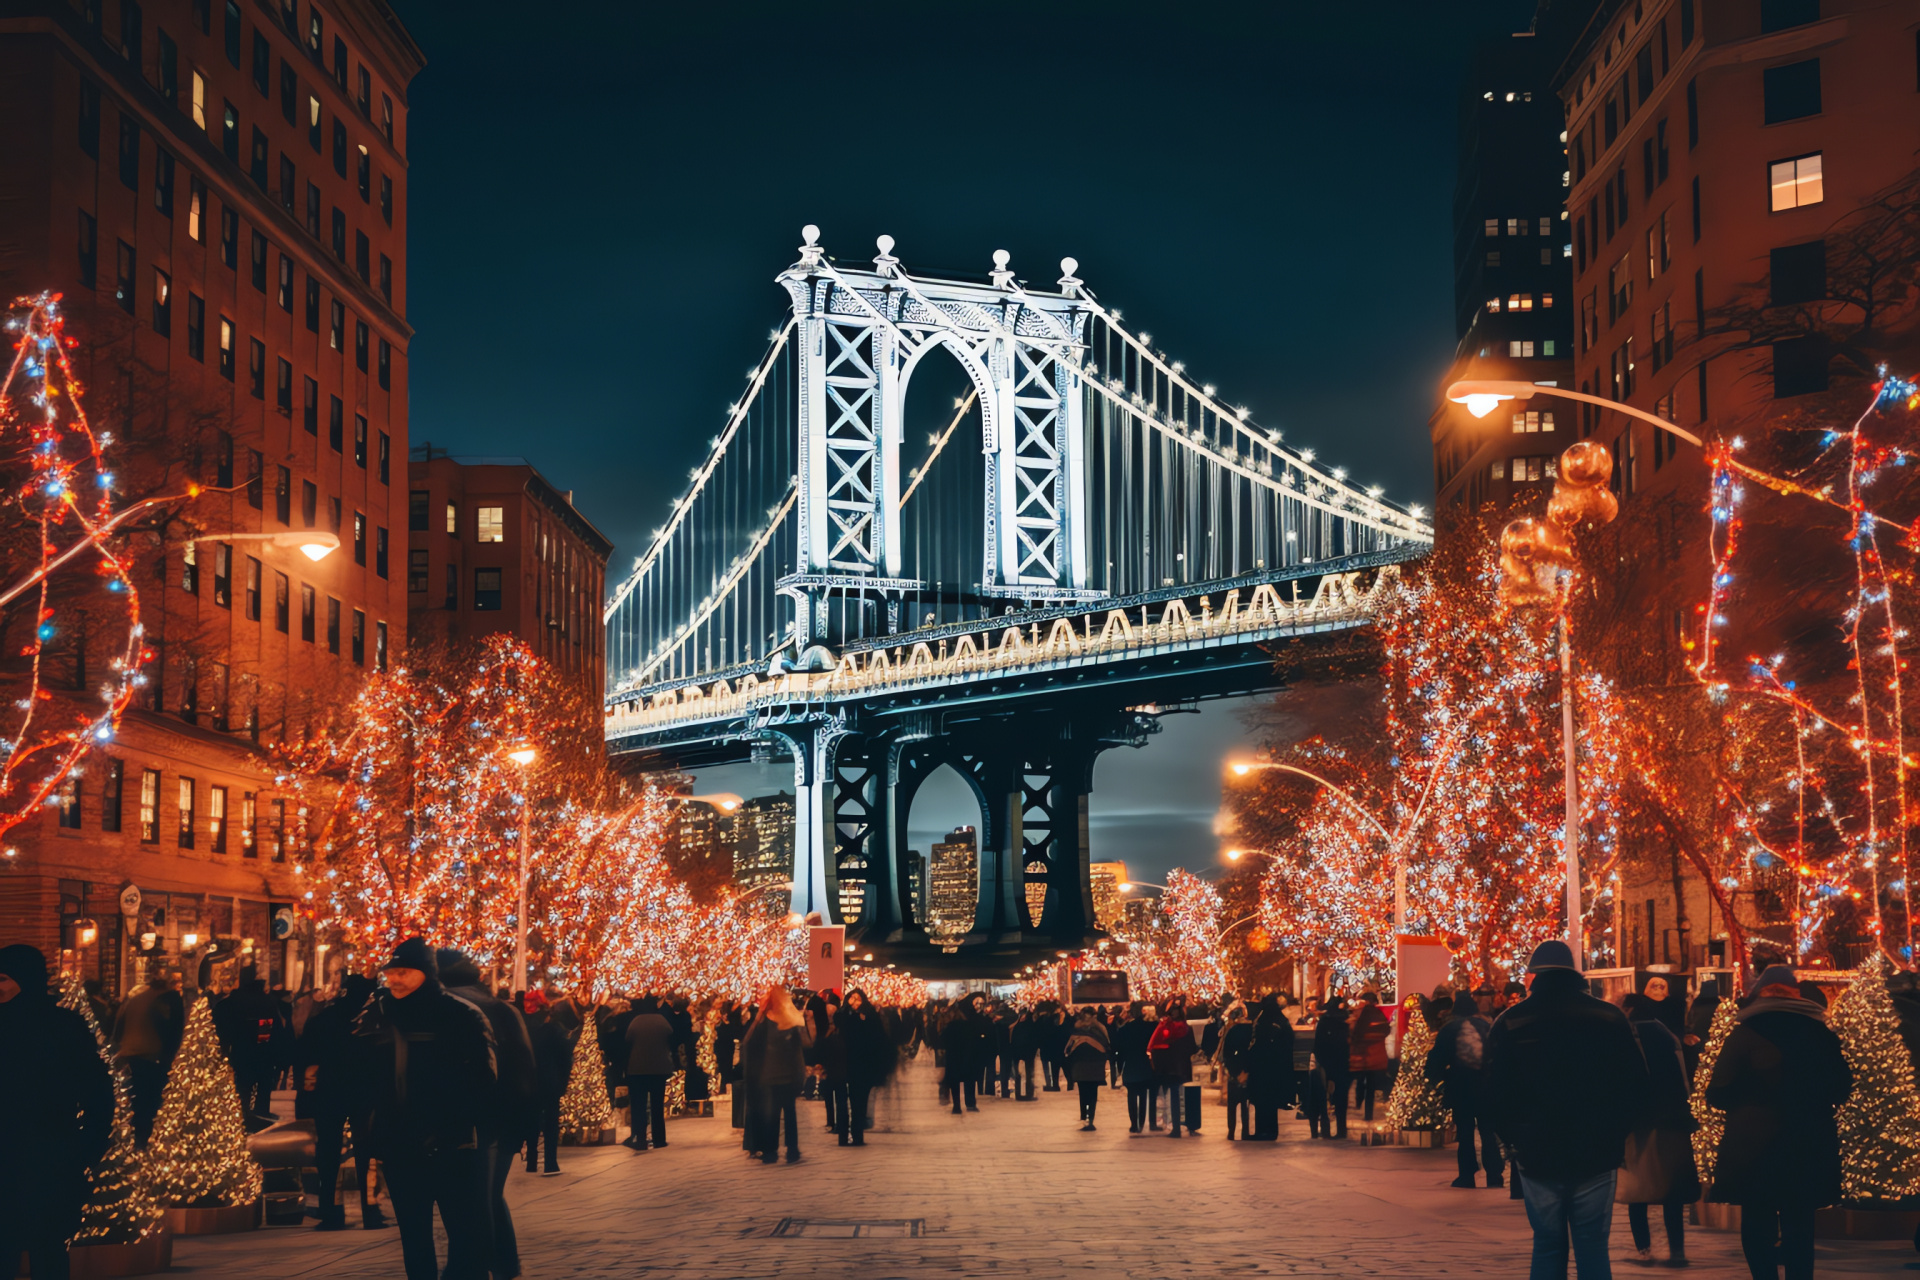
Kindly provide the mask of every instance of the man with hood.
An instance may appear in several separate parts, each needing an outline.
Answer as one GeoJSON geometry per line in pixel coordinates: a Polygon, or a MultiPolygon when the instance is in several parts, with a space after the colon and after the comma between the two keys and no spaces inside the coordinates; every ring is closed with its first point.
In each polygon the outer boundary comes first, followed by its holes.
{"type": "Polygon", "coordinates": [[[486,1280],[491,1252],[486,1180],[480,1133],[493,1116],[497,1078],[492,1032],[484,1015],[474,1005],[447,992],[439,979],[436,953],[417,935],[400,943],[382,969],[385,983],[354,1021],[362,1090],[368,1104],[367,1147],[382,1163],[400,1233],[407,1280],[486,1280]],[[432,1220],[436,1204],[449,1241],[444,1278],[437,1265],[432,1220]]]}
{"type": "Polygon", "coordinates": [[[367,1126],[366,1113],[357,1095],[356,1055],[362,1047],[353,1034],[354,1022],[375,992],[375,982],[361,974],[344,975],[338,995],[307,1018],[295,1048],[295,1116],[315,1121],[319,1204],[318,1230],[346,1229],[344,1206],[335,1203],[346,1125],[353,1122],[355,1164],[360,1198],[362,1227],[379,1230],[387,1225],[380,1207],[369,1200],[369,1173],[371,1153],[363,1136],[367,1126]]]}
{"type": "Polygon", "coordinates": [[[269,1121],[277,1118],[271,1110],[272,1088],[282,1068],[291,1029],[278,1001],[268,994],[264,980],[251,976],[242,978],[235,993],[214,1006],[212,1017],[221,1042],[232,1068],[244,1116],[269,1121]]]}
{"type": "Polygon", "coordinates": [[[1478,999],[1456,999],[1424,1063],[1426,1079],[1442,1083],[1444,1100],[1454,1117],[1457,1137],[1458,1175],[1452,1186],[1472,1189],[1481,1164],[1475,1158],[1475,1131],[1478,1126],[1488,1188],[1502,1187],[1504,1166],[1498,1142],[1481,1100],[1487,1062],[1486,1046],[1493,1024],[1479,1009],[1478,999]]]}
{"type": "Polygon", "coordinates": [[[1570,1244],[1580,1280],[1610,1277],[1608,1246],[1616,1176],[1646,1085],[1646,1068],[1625,1015],[1618,1007],[1590,995],[1568,943],[1554,938],[1537,945],[1529,960],[1530,995],[1500,1016],[1487,1040],[1490,1059],[1482,1100],[1496,1132],[1512,1152],[1521,1176],[1522,1196],[1534,1235],[1530,1280],[1565,1277],[1570,1244]]]}
{"type": "Polygon", "coordinates": [[[483,982],[478,963],[458,949],[441,948],[436,955],[441,981],[450,994],[476,1007],[487,1019],[494,1043],[496,1078],[490,1106],[479,1127],[480,1152],[486,1177],[488,1213],[492,1242],[492,1272],[497,1280],[510,1280],[521,1273],[516,1236],[504,1191],[516,1155],[538,1126],[537,1073],[531,1041],[520,1011],[495,997],[483,982]]]}
{"type": "Polygon", "coordinates": [[[1709,1105],[1727,1112],[1709,1199],[1742,1206],[1741,1245],[1752,1274],[1772,1276],[1781,1264],[1790,1280],[1813,1276],[1813,1242],[1816,1209],[1837,1203],[1841,1189],[1840,1143],[1833,1111],[1853,1092],[1853,1078],[1836,1034],[1828,1027],[1825,1009],[1803,997],[1792,969],[1778,964],[1761,972],[1716,1061],[1705,1096],[1709,1105]]]}
{"type": "Polygon", "coordinates": [[[0,1107],[0,1268],[10,1277],[22,1251],[29,1256],[33,1276],[62,1280],[69,1274],[66,1242],[78,1229],[89,1192],[88,1171],[105,1154],[112,1137],[115,1101],[111,1078],[94,1037],[79,1014],[60,1007],[49,989],[45,956],[30,945],[0,947],[0,1097],[8,1101],[0,1107]]]}

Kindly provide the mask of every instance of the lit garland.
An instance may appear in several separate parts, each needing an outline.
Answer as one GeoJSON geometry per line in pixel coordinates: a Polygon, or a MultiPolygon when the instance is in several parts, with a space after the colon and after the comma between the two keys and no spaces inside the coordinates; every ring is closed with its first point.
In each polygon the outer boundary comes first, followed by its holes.
{"type": "Polygon", "coordinates": [[[1884,956],[1876,955],[1860,966],[1852,984],[1832,1005],[1828,1022],[1839,1038],[1853,1077],[1853,1091],[1835,1115],[1841,1142],[1843,1200],[1849,1204],[1896,1205],[1920,1194],[1920,1094],[1916,1090],[1912,1059],[1899,1032],[1899,1019],[1887,988],[1888,964],[1884,956]]]}
{"type": "Polygon", "coordinates": [[[600,1049],[594,1024],[590,1017],[577,1037],[568,1086],[558,1105],[558,1125],[566,1140],[577,1142],[590,1137],[596,1139],[604,1130],[613,1126],[613,1113],[607,1091],[605,1061],[600,1049]]]}
{"type": "Polygon", "coordinates": [[[70,1246],[137,1244],[164,1229],[164,1213],[149,1189],[146,1162],[135,1142],[132,1090],[124,1068],[115,1063],[111,1047],[98,1024],[80,978],[70,974],[63,980],[59,1005],[78,1014],[85,1023],[113,1080],[115,1104],[111,1141],[105,1154],[88,1172],[89,1192],[79,1229],[70,1246]]]}
{"type": "Polygon", "coordinates": [[[850,964],[846,970],[845,987],[850,991],[856,988],[862,990],[873,1004],[898,1008],[923,1006],[929,999],[930,995],[926,982],[907,973],[850,964]]]}
{"type": "Polygon", "coordinates": [[[1206,1000],[1229,992],[1230,984],[1220,946],[1222,900],[1214,886],[1181,868],[1171,871],[1148,928],[1134,932],[1119,924],[1114,931],[1116,939],[1126,944],[1114,963],[1128,974],[1131,998],[1159,1002],[1176,995],[1206,1000]]]}
{"type": "Polygon", "coordinates": [[[107,544],[116,524],[113,474],[105,456],[112,436],[94,432],[84,410],[82,388],[72,369],[70,354],[77,342],[65,334],[56,294],[17,299],[5,329],[16,336],[13,357],[0,384],[0,448],[23,472],[0,498],[6,526],[33,540],[29,573],[9,585],[36,600],[34,630],[16,654],[27,660],[24,687],[11,701],[16,714],[0,743],[0,836],[53,801],[65,780],[76,777],[89,750],[112,739],[152,653],[145,648],[131,564],[107,544]],[[96,556],[94,570],[125,622],[127,638],[109,664],[110,676],[98,689],[98,708],[88,711],[66,698],[56,703],[44,667],[49,647],[62,632],[53,599],[53,574],[72,552],[84,547],[96,556]]]}
{"type": "Polygon", "coordinates": [[[180,1048],[175,1056],[147,1149],[152,1191],[162,1203],[176,1207],[233,1207],[255,1203],[261,1192],[262,1170],[249,1154],[242,1110],[234,1076],[219,1044],[206,998],[193,1000],[180,1048]]]}
{"type": "Polygon", "coordinates": [[[1706,1102],[1706,1095],[1715,1065],[1727,1039],[1737,1024],[1739,1010],[1732,997],[1723,997],[1717,1006],[1695,1071],[1690,1107],[1697,1124],[1691,1140],[1702,1185],[1711,1187],[1719,1148],[1725,1125],[1725,1113],[1706,1102]]]}
{"type": "Polygon", "coordinates": [[[1386,1116],[1390,1124],[1403,1129],[1440,1129],[1448,1119],[1442,1083],[1427,1080],[1424,1068],[1426,1057],[1435,1044],[1435,1034],[1426,1021],[1423,998],[1410,994],[1405,999],[1408,1022],[1400,1046],[1400,1069],[1387,1103],[1386,1116]]]}

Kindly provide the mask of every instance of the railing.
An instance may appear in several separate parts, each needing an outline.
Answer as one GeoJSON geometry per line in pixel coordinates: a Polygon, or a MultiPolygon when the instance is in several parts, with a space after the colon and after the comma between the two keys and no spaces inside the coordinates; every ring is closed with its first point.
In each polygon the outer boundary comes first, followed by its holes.
{"type": "Polygon", "coordinates": [[[1057,616],[1044,629],[1039,621],[1008,626],[996,634],[968,633],[953,639],[926,640],[844,653],[833,671],[760,674],[639,691],[614,707],[604,722],[608,742],[654,730],[712,720],[740,718],[765,707],[828,703],[893,691],[940,686],[1213,644],[1364,625],[1376,617],[1398,581],[1398,567],[1390,564],[1367,573],[1326,574],[1309,600],[1284,598],[1272,583],[1227,591],[1215,610],[1212,594],[1200,594],[1164,601],[1156,618],[1149,618],[1150,608],[1090,610],[1075,617],[1057,616]]]}

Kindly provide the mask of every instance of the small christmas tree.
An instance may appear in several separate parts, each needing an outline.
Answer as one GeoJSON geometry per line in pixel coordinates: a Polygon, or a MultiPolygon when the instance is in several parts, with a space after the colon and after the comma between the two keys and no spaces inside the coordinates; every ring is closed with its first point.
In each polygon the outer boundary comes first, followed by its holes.
{"type": "Polygon", "coordinates": [[[254,1203],[261,1193],[262,1171],[248,1153],[246,1129],[232,1071],[218,1042],[207,1001],[203,998],[194,1000],[147,1151],[153,1190],[163,1203],[177,1207],[232,1207],[254,1203]]]}
{"type": "Polygon", "coordinates": [[[559,1103],[559,1126],[566,1140],[597,1139],[602,1132],[613,1124],[613,1114],[606,1086],[604,1061],[593,1026],[590,1021],[581,1031],[576,1046],[568,1088],[559,1103]]]}
{"type": "Polygon", "coordinates": [[[63,983],[60,1005],[82,1016],[113,1079],[115,1107],[111,1142],[104,1157],[89,1171],[90,1190],[79,1231],[71,1242],[72,1246],[136,1244],[163,1229],[164,1215],[149,1188],[145,1161],[134,1141],[131,1088],[124,1070],[117,1068],[79,978],[69,975],[63,983]]]}
{"type": "Polygon", "coordinates": [[[1920,1195],[1920,1093],[1916,1092],[1913,1063],[1899,1032],[1898,1018],[1887,988],[1887,960],[1879,954],[1860,966],[1850,987],[1833,1003],[1828,1022],[1838,1036],[1853,1076],[1853,1093],[1835,1112],[1841,1140],[1842,1198],[1848,1204],[1890,1206],[1920,1195]]]}
{"type": "Polygon", "coordinates": [[[1408,1024],[1400,1045],[1399,1070],[1387,1107],[1387,1120],[1395,1126],[1404,1129],[1441,1129],[1447,1118],[1442,1085],[1425,1079],[1425,1061],[1434,1044],[1434,1033],[1427,1023],[1422,1003],[1417,995],[1406,998],[1408,1024]]]}
{"type": "Polygon", "coordinates": [[[1724,1044],[1737,1022],[1737,1008],[1732,998],[1722,998],[1716,1009],[1696,1068],[1690,1105],[1698,1126],[1692,1137],[1696,1163],[1702,1187],[1711,1187],[1719,1145],[1724,1131],[1725,1113],[1707,1104],[1706,1095],[1715,1064],[1724,1044]]]}

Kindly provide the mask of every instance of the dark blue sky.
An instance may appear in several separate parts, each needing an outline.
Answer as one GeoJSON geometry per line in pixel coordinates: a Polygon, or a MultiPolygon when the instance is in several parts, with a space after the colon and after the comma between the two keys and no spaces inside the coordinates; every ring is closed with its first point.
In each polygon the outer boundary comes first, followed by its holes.
{"type": "MultiPolygon", "coordinates": [[[[830,254],[865,261],[884,231],[911,272],[984,274],[999,247],[1022,277],[1050,285],[1067,254],[1096,295],[1232,402],[1401,501],[1431,502],[1426,419],[1453,348],[1450,237],[1456,91],[1473,41],[1524,27],[1531,5],[1505,0],[1383,0],[1370,6],[1250,0],[1237,4],[939,0],[875,3],[534,6],[520,0],[393,0],[428,60],[410,95],[409,278],[411,438],[470,453],[526,455],[618,544],[608,577],[617,582],[705,449],[786,306],[771,278],[795,259],[801,224],[818,222],[830,254]]],[[[1180,746],[1110,754],[1098,780],[1096,844],[1151,871],[1209,860],[1218,763],[1190,766],[1238,735],[1235,716],[1188,717],[1180,746]]]]}

